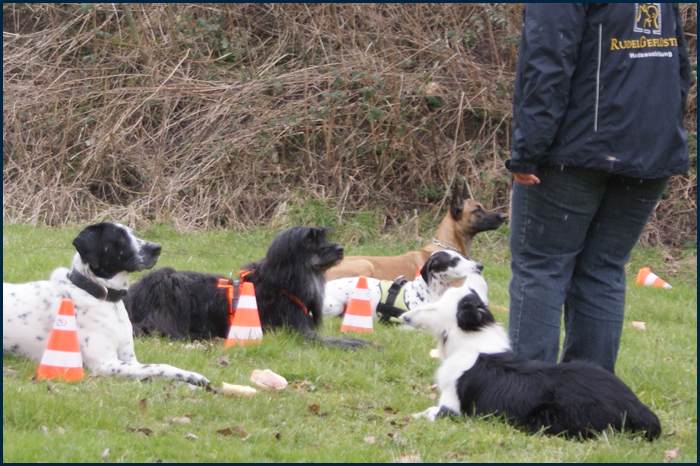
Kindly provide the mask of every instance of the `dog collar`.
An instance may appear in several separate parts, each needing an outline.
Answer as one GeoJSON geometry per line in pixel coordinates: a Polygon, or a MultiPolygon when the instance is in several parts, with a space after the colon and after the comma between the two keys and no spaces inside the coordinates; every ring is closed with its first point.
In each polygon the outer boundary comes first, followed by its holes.
{"type": "Polygon", "coordinates": [[[304,313],[308,315],[308,310],[304,304],[296,297],[290,294],[283,290],[282,289],[282,294],[286,296],[292,300],[297,304],[303,309],[304,313]]]}
{"type": "Polygon", "coordinates": [[[104,300],[115,303],[121,301],[127,293],[127,289],[119,290],[105,287],[90,280],[84,275],[76,271],[72,271],[68,276],[69,280],[76,286],[80,288],[99,300],[104,300]]]}
{"type": "MultiPolygon", "coordinates": [[[[462,254],[459,250],[454,247],[445,244],[435,238],[433,238],[432,243],[436,245],[446,249],[451,250],[460,254],[462,254]]],[[[469,259],[469,255],[465,255],[466,258],[469,259]]]]}

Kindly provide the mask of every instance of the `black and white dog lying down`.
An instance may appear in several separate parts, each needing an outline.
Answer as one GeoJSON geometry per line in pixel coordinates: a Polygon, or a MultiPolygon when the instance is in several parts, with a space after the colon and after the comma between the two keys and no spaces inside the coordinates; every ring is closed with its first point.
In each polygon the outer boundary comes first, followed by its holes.
{"type": "MultiPolygon", "coordinates": [[[[275,237],[264,258],[257,262],[244,266],[242,270],[251,271],[244,279],[254,284],[257,304],[263,330],[289,328],[310,339],[349,348],[368,345],[366,341],[349,338],[322,338],[315,331],[322,323],[322,311],[325,280],[324,272],[343,258],[343,247],[326,239],[326,228],[296,226],[286,230],[275,237]]],[[[226,279],[222,276],[195,272],[181,272],[168,268],[162,268],[146,275],[133,285],[124,301],[135,329],[145,333],[156,333],[176,338],[206,339],[216,337],[226,338],[228,334],[230,305],[226,289],[218,287],[219,279],[226,279]]]]}
{"type": "Polygon", "coordinates": [[[3,351],[22,355],[37,360],[41,360],[63,298],[73,299],[76,317],[78,338],[83,362],[92,372],[105,376],[119,376],[140,378],[161,377],[205,386],[211,383],[201,375],[164,364],[142,364],[137,361],[134,349],[132,326],[122,300],[127,291],[127,273],[151,268],[157,263],[161,250],[160,245],[138,239],[130,228],[114,223],[102,223],[88,226],[74,239],[73,244],[77,250],[70,269],[60,267],[52,272],[50,280],[18,284],[3,283],[3,351]]]}
{"type": "MultiPolygon", "coordinates": [[[[480,273],[484,266],[466,258],[461,254],[453,251],[435,251],[429,258],[422,267],[419,275],[412,281],[403,280],[400,276],[395,282],[368,277],[367,280],[373,317],[387,323],[391,317],[399,317],[403,312],[410,310],[423,303],[437,301],[447,289],[451,287],[454,282],[463,279],[473,273],[480,273]]],[[[354,292],[360,277],[350,277],[333,280],[326,283],[323,310],[324,316],[341,316],[354,292]]]]}
{"type": "Polygon", "coordinates": [[[581,361],[558,364],[528,360],[512,352],[507,334],[494,318],[477,293],[463,287],[448,290],[438,302],[427,304],[403,314],[400,319],[406,324],[427,331],[437,339],[439,355],[442,362],[436,375],[441,394],[438,406],[432,407],[413,417],[425,417],[432,421],[441,416],[465,414],[475,416],[492,414],[502,416],[531,433],[562,434],[568,437],[591,437],[610,426],[619,431],[643,432],[650,441],[659,436],[661,431],[659,419],[618,377],[596,365],[581,361]]]}

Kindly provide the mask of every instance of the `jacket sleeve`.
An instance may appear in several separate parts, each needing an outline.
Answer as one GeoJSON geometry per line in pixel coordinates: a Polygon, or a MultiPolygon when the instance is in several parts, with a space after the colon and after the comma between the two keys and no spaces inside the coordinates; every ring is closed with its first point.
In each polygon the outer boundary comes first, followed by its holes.
{"type": "Polygon", "coordinates": [[[515,83],[513,117],[513,143],[511,159],[505,164],[511,172],[536,173],[536,165],[544,161],[546,153],[552,142],[569,103],[571,77],[575,71],[578,54],[586,23],[586,12],[583,4],[526,4],[515,83]]]}
{"type": "Polygon", "coordinates": [[[689,59],[687,43],[685,37],[684,25],[678,8],[678,4],[674,4],[674,11],[676,15],[676,34],[678,42],[678,49],[680,68],[681,100],[682,109],[684,115],[686,112],[686,102],[690,87],[690,83],[691,67],[689,59]]]}

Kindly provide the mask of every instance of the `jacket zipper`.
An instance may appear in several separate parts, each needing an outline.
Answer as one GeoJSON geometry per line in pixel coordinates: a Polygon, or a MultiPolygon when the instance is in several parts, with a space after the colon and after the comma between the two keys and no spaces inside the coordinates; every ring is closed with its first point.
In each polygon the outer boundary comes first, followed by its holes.
{"type": "Polygon", "coordinates": [[[596,84],[596,99],[595,104],[594,127],[594,132],[597,132],[598,120],[599,105],[600,87],[600,74],[602,51],[602,23],[599,24],[598,39],[598,52],[597,61],[596,84]]]}

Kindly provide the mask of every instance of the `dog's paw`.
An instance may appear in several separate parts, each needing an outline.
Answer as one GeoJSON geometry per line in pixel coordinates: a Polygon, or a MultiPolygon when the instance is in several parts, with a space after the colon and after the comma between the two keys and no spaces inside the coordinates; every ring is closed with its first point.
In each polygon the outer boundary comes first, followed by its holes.
{"type": "Polygon", "coordinates": [[[459,412],[449,408],[445,406],[440,406],[438,411],[436,415],[439,419],[440,418],[451,416],[459,416],[460,414],[459,412]]]}
{"type": "Polygon", "coordinates": [[[199,374],[194,373],[190,373],[184,380],[188,383],[198,386],[208,387],[211,383],[208,379],[203,376],[199,374]]]}
{"type": "Polygon", "coordinates": [[[426,418],[429,422],[434,422],[440,410],[440,406],[435,406],[429,408],[422,412],[411,415],[415,419],[426,418]]]}

